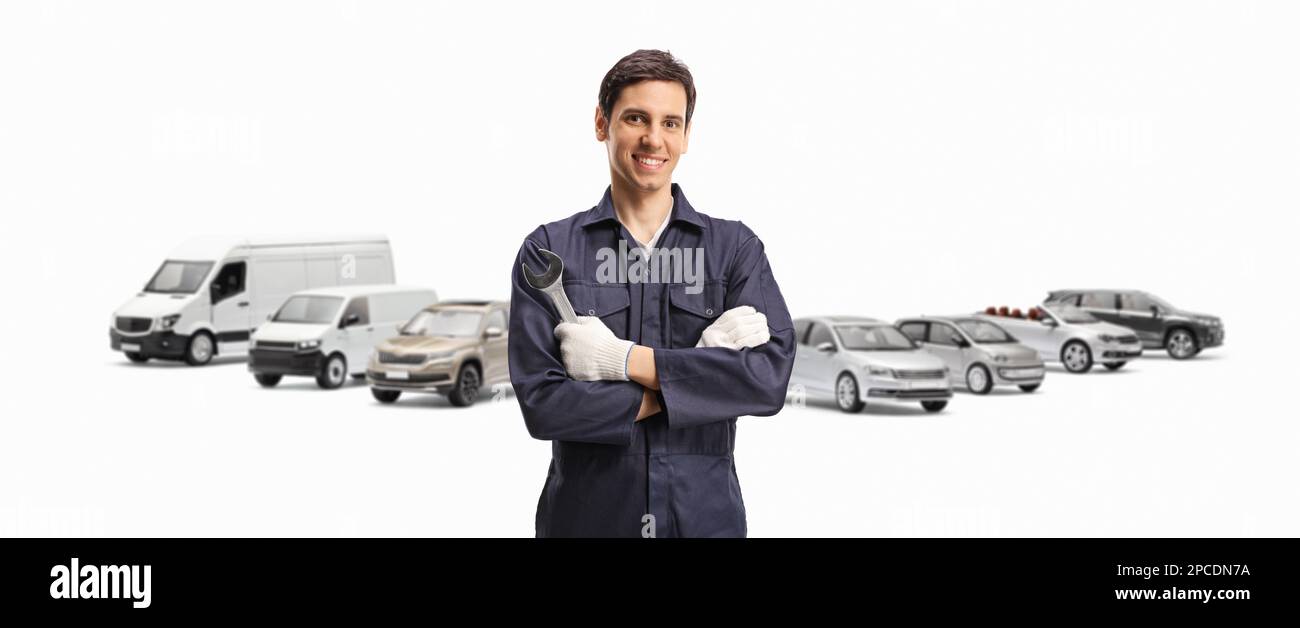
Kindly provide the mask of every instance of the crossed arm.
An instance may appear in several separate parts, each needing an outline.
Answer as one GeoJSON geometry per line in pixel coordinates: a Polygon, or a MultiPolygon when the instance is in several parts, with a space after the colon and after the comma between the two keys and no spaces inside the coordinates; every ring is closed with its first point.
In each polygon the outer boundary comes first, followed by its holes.
{"type": "Polygon", "coordinates": [[[631,442],[633,424],[666,410],[670,428],[687,427],[744,415],[770,416],[782,407],[794,353],[792,323],[756,237],[743,248],[733,271],[726,312],[705,331],[698,346],[690,348],[654,349],[618,338],[596,317],[579,317],[579,323],[556,324],[553,309],[537,291],[529,289],[518,272],[521,263],[542,264],[535,254],[542,244],[528,239],[516,261],[512,297],[509,363],[512,383],[527,427],[533,438],[624,445],[631,442]]]}
{"type": "MultiPolygon", "coordinates": [[[[574,379],[586,381],[607,380],[629,380],[640,384],[643,388],[641,404],[635,420],[639,421],[663,411],[657,393],[661,388],[653,348],[618,339],[596,317],[581,317],[580,323],[560,323],[554,332],[561,345],[561,352],[567,373],[574,379]],[[616,365],[618,356],[626,354],[625,367],[621,372],[616,365]],[[602,361],[602,355],[610,357],[602,361]]],[[[740,306],[727,311],[705,330],[697,347],[724,347],[735,350],[755,347],[767,342],[770,337],[765,316],[750,306],[740,306]]]]}

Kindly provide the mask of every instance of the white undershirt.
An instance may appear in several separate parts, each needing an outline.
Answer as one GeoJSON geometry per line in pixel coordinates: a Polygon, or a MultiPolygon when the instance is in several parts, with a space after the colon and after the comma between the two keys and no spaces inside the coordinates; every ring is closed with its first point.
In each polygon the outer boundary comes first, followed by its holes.
{"type": "MultiPolygon", "coordinates": [[[[661,224],[653,235],[648,244],[644,245],[639,246],[639,248],[643,249],[643,255],[647,255],[652,252],[661,236],[665,230],[671,218],[671,211],[665,217],[661,224]]],[[[636,244],[640,245],[640,243],[636,241],[634,236],[633,240],[636,244]]]]}

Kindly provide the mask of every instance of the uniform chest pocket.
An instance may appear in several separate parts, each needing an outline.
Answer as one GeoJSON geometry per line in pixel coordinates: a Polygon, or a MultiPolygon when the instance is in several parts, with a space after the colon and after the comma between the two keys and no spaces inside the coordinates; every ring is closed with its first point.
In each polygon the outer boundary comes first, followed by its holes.
{"type": "Polygon", "coordinates": [[[598,316],[610,330],[620,338],[626,339],[629,327],[630,300],[626,284],[602,284],[575,280],[565,282],[564,287],[576,314],[580,316],[598,316]]]}
{"type": "Polygon", "coordinates": [[[669,299],[668,322],[670,330],[671,348],[684,348],[695,347],[705,329],[717,319],[723,312],[726,290],[726,284],[720,281],[709,281],[704,284],[702,291],[691,293],[696,287],[690,284],[674,284],[669,287],[668,295],[669,299]]]}

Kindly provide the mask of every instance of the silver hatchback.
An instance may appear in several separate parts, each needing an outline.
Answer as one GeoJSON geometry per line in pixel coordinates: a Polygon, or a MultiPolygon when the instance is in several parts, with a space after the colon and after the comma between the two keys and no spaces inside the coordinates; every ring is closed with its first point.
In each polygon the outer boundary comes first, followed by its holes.
{"type": "Polygon", "coordinates": [[[930,353],[942,359],[948,367],[954,384],[963,385],[973,394],[987,394],[997,385],[1015,385],[1025,392],[1031,392],[1039,388],[1045,376],[1044,364],[1035,350],[1020,343],[1003,328],[992,322],[969,316],[901,318],[896,324],[906,334],[930,353]]]}

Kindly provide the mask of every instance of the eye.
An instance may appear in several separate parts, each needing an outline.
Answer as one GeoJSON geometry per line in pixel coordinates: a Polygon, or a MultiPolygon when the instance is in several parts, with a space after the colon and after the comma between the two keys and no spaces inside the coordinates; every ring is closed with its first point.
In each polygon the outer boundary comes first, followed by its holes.
{"type": "Polygon", "coordinates": [[[664,123],[670,128],[678,128],[679,124],[676,120],[669,120],[664,123]]]}
{"type": "Polygon", "coordinates": [[[643,123],[645,119],[643,115],[639,114],[632,114],[627,116],[626,120],[631,123],[635,124],[639,124],[643,123]]]}

